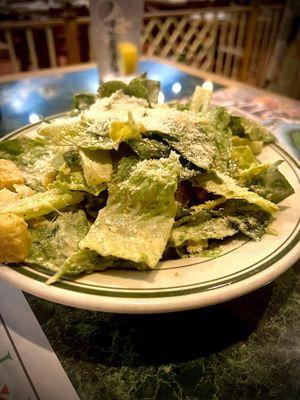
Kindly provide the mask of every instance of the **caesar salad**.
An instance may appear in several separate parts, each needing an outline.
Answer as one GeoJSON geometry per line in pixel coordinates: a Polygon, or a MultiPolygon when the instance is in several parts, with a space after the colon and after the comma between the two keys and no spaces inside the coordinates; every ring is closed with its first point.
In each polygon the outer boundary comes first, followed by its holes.
{"type": "Polygon", "coordinates": [[[264,146],[275,141],[274,136],[262,125],[245,117],[231,114],[226,108],[213,105],[211,99],[213,93],[197,85],[190,101],[179,103],[158,104],[159,82],[147,79],[145,74],[126,84],[120,81],[112,81],[101,84],[96,94],[79,94],[74,97],[74,110],[67,115],[43,122],[34,132],[0,141],[0,262],[13,265],[27,265],[46,269],[52,274],[47,283],[51,284],[62,278],[81,275],[112,268],[129,268],[144,270],[156,268],[160,261],[182,257],[216,256],[223,242],[240,235],[258,241],[267,233],[275,233],[270,226],[279,209],[277,204],[295,192],[279,169],[280,159],[274,164],[258,162],[257,158],[264,146]]]}

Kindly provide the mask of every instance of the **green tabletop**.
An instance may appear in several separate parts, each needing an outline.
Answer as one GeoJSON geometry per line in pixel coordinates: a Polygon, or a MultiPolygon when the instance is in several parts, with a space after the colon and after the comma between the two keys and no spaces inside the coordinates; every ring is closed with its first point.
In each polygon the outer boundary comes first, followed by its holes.
{"type": "Polygon", "coordinates": [[[235,400],[249,399],[253,400],[274,399],[294,400],[300,398],[300,269],[298,264],[272,283],[246,296],[209,308],[170,314],[146,315],[120,315],[79,310],[45,301],[28,295],[27,299],[78,394],[81,399],[92,400],[194,400],[225,399],[235,400]]]}

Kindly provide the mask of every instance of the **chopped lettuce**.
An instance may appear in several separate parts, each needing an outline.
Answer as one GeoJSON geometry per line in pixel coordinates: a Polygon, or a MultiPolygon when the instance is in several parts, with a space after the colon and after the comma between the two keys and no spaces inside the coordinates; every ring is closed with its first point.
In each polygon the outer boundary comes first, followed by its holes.
{"type": "Polygon", "coordinates": [[[84,175],[83,168],[79,165],[68,165],[66,162],[61,168],[56,176],[55,181],[48,186],[51,188],[55,188],[65,190],[80,191],[90,193],[95,195],[99,195],[108,185],[104,183],[100,183],[93,185],[88,185],[84,175]]]}
{"type": "Polygon", "coordinates": [[[84,177],[87,185],[91,186],[95,186],[105,182],[109,182],[111,180],[113,171],[112,161],[109,152],[104,151],[79,150],[80,159],[80,163],[83,170],[84,177]]]}
{"type": "Polygon", "coordinates": [[[212,164],[209,170],[217,170],[221,172],[226,172],[232,170],[232,159],[231,161],[232,147],[231,141],[232,133],[229,127],[230,117],[228,111],[223,107],[215,107],[208,112],[204,112],[200,113],[200,125],[202,129],[206,132],[207,136],[213,138],[215,150],[214,151],[212,164]]]}
{"type": "Polygon", "coordinates": [[[257,176],[259,175],[270,167],[270,163],[266,163],[264,164],[260,164],[252,165],[248,168],[243,170],[240,170],[238,174],[236,176],[237,181],[238,179],[239,184],[247,186],[247,182],[249,182],[257,176]]]}
{"type": "Polygon", "coordinates": [[[229,200],[226,204],[222,206],[222,214],[231,222],[234,227],[247,236],[255,240],[260,240],[265,232],[268,225],[270,223],[272,218],[270,214],[254,204],[250,204],[243,200],[229,200]]]}
{"type": "Polygon", "coordinates": [[[132,79],[128,85],[121,81],[111,81],[103,83],[99,88],[98,93],[100,98],[109,97],[114,93],[120,90],[124,92],[127,95],[136,97],[144,99],[150,102],[156,103],[158,96],[160,88],[160,82],[146,79],[146,74],[144,74],[139,77],[132,79]]]}
{"type": "Polygon", "coordinates": [[[187,243],[187,251],[189,254],[196,255],[200,255],[208,246],[208,241],[206,240],[200,239],[196,241],[190,240],[187,243]]]}
{"type": "Polygon", "coordinates": [[[191,212],[191,214],[193,214],[203,210],[212,210],[218,207],[226,201],[226,199],[222,197],[212,200],[209,200],[200,205],[194,206],[190,208],[191,212]]]}
{"type": "Polygon", "coordinates": [[[56,145],[63,145],[61,146],[70,145],[76,145],[77,138],[85,135],[87,125],[79,115],[74,117],[63,117],[51,122],[51,123],[47,122],[43,123],[38,130],[38,134],[46,138],[56,145]]]}
{"type": "Polygon", "coordinates": [[[92,249],[104,257],[112,256],[129,260],[138,263],[146,263],[151,269],[156,266],[164,251],[176,213],[176,203],[174,198],[180,167],[177,154],[171,153],[170,158],[155,160],[147,160],[136,163],[135,159],[121,161],[116,175],[109,188],[109,195],[106,207],[101,210],[94,224],[87,235],[80,243],[80,249],[92,249]]]}
{"type": "Polygon", "coordinates": [[[184,102],[184,103],[176,101],[172,101],[168,103],[168,107],[177,109],[179,111],[183,111],[190,110],[190,102],[184,102]]]}
{"type": "Polygon", "coordinates": [[[172,229],[169,241],[170,246],[180,247],[189,242],[199,243],[199,240],[218,239],[222,239],[226,237],[234,235],[237,231],[232,225],[230,221],[223,217],[215,217],[206,210],[202,210],[189,216],[183,217],[178,221],[177,221],[172,229]]]}
{"type": "Polygon", "coordinates": [[[0,158],[8,159],[16,163],[20,166],[28,165],[28,163],[33,164],[39,157],[44,155],[45,147],[48,143],[44,138],[31,138],[23,136],[21,138],[20,136],[14,139],[10,139],[0,142],[0,158]],[[30,152],[30,158],[28,155],[30,152]]]}
{"type": "Polygon", "coordinates": [[[213,136],[212,135],[208,135],[200,126],[198,118],[191,113],[185,112],[183,113],[173,109],[170,117],[170,121],[168,125],[164,126],[159,122],[157,124],[154,117],[160,119],[160,113],[157,111],[150,114],[152,118],[151,124],[149,124],[152,128],[148,133],[149,136],[155,139],[166,143],[169,147],[177,152],[181,155],[181,161],[187,166],[193,168],[197,167],[198,168],[208,170],[212,167],[213,159],[216,149],[213,136]],[[185,132],[184,136],[181,132],[185,132]]]}
{"type": "Polygon", "coordinates": [[[249,168],[257,165],[258,163],[254,156],[253,152],[249,146],[244,145],[242,146],[234,146],[232,149],[232,159],[236,161],[238,169],[241,170],[249,169],[249,168]]]}
{"type": "Polygon", "coordinates": [[[79,150],[79,151],[72,149],[64,154],[65,164],[60,169],[52,182],[48,186],[48,188],[56,188],[87,192],[98,196],[107,186],[106,182],[108,182],[112,175],[112,164],[109,152],[101,151],[79,150]]]}
{"type": "Polygon", "coordinates": [[[146,86],[150,103],[157,103],[160,90],[160,82],[155,80],[145,79],[144,84],[146,86]]]}
{"type": "Polygon", "coordinates": [[[204,113],[208,111],[209,109],[212,97],[212,91],[204,88],[198,85],[195,88],[192,98],[190,106],[191,111],[196,113],[200,112],[204,113]]]}
{"type": "Polygon", "coordinates": [[[139,98],[142,98],[146,100],[150,103],[151,102],[156,103],[157,101],[160,88],[160,82],[158,81],[150,80],[146,79],[146,74],[141,75],[141,76],[134,79],[128,84],[126,88],[123,89],[125,93],[125,94],[139,98]]]}
{"type": "Polygon", "coordinates": [[[30,232],[32,239],[32,243],[29,255],[26,260],[27,263],[35,264],[56,271],[61,267],[66,260],[78,251],[77,243],[88,233],[90,225],[85,215],[84,211],[80,210],[73,213],[72,212],[62,213],[59,215],[52,221],[45,220],[31,227],[30,232]]]}
{"type": "Polygon", "coordinates": [[[110,150],[115,148],[115,144],[101,129],[99,130],[91,124],[81,115],[73,117],[66,117],[58,119],[50,123],[43,123],[38,131],[39,134],[51,141],[51,143],[57,146],[70,146],[83,149],[98,150],[110,150]]]}
{"type": "Polygon", "coordinates": [[[213,174],[205,174],[199,175],[193,179],[193,185],[201,187],[208,191],[221,196],[227,199],[239,199],[247,201],[248,203],[255,204],[267,212],[272,213],[278,212],[278,208],[275,204],[268,200],[251,191],[244,187],[240,187],[235,181],[235,180],[228,176],[221,173],[217,173],[213,174]]]}
{"type": "Polygon", "coordinates": [[[102,271],[109,268],[128,269],[136,269],[145,270],[146,266],[142,264],[138,263],[134,263],[130,261],[118,259],[113,257],[101,257],[97,252],[87,249],[82,250],[77,250],[65,260],[59,270],[52,277],[47,280],[46,284],[52,284],[64,277],[75,277],[82,274],[88,274],[92,273],[96,271],[102,271]]]}
{"type": "Polygon", "coordinates": [[[63,277],[68,276],[75,276],[79,275],[83,273],[89,274],[95,271],[105,270],[107,268],[112,266],[114,261],[113,258],[107,257],[102,257],[97,253],[88,249],[83,250],[77,250],[66,259],[65,259],[60,268],[56,273],[56,274],[47,280],[47,284],[52,284],[63,277]]]}
{"type": "Polygon", "coordinates": [[[198,175],[199,171],[199,170],[192,168],[191,169],[186,166],[181,165],[180,175],[180,179],[183,180],[188,180],[198,175]]]}
{"type": "Polygon", "coordinates": [[[236,136],[232,136],[231,141],[232,145],[235,146],[249,146],[255,156],[261,153],[264,144],[263,141],[257,141],[255,140],[253,141],[249,139],[242,137],[236,136]]]}
{"type": "Polygon", "coordinates": [[[127,86],[124,82],[116,80],[112,81],[110,81],[102,83],[99,87],[98,90],[98,94],[100,98],[110,97],[112,94],[120,90],[123,90],[127,86]]]}
{"type": "Polygon", "coordinates": [[[146,99],[144,100],[150,101],[149,96],[148,90],[145,83],[147,79],[143,76],[132,79],[130,82],[123,90],[125,94],[139,98],[146,99]]]}
{"type": "Polygon", "coordinates": [[[140,139],[141,137],[141,130],[143,130],[143,126],[138,126],[134,120],[132,114],[129,110],[128,115],[128,121],[125,122],[121,121],[112,121],[110,125],[109,136],[111,140],[117,143],[118,143],[132,139],[140,139]]]}
{"type": "Polygon", "coordinates": [[[49,141],[44,138],[38,136],[33,138],[27,137],[19,137],[5,141],[0,142],[0,158],[8,159],[12,161],[21,169],[25,176],[26,184],[32,188],[38,190],[44,190],[49,176],[60,168],[64,161],[63,157],[63,153],[65,150],[58,146],[53,146],[49,141]]]}
{"type": "Polygon", "coordinates": [[[77,204],[81,202],[83,198],[82,193],[78,192],[72,192],[68,190],[58,189],[51,189],[51,190],[34,194],[31,196],[16,200],[15,202],[0,207],[0,214],[12,213],[24,218],[26,220],[42,216],[54,211],[62,209],[68,206],[77,204]]]}
{"type": "Polygon", "coordinates": [[[294,190],[282,173],[278,170],[278,166],[282,163],[282,161],[278,161],[266,168],[261,168],[261,171],[257,174],[248,175],[248,178],[245,184],[249,189],[268,200],[274,203],[278,203],[282,201],[294,193],[294,190]]]}
{"type": "Polygon", "coordinates": [[[259,123],[242,116],[231,116],[230,127],[233,134],[242,137],[248,137],[252,141],[261,141],[266,144],[267,143],[272,143],[276,141],[275,137],[269,130],[259,123]]]}
{"type": "Polygon", "coordinates": [[[78,93],[73,96],[73,105],[75,109],[82,110],[87,109],[90,105],[94,103],[96,99],[96,95],[91,93],[78,93]]]}
{"type": "Polygon", "coordinates": [[[165,144],[154,139],[146,138],[142,138],[144,139],[136,140],[129,140],[128,143],[132,150],[142,159],[159,158],[164,157],[168,157],[170,152],[170,151],[169,147],[165,144]]]}
{"type": "Polygon", "coordinates": [[[230,128],[228,127],[229,123],[229,115],[227,111],[224,107],[215,107],[207,112],[200,112],[200,127],[213,142],[214,149],[212,162],[210,166],[209,170],[216,170],[222,172],[226,172],[231,170],[232,168],[231,154],[232,150],[231,140],[232,134],[230,128]]]}

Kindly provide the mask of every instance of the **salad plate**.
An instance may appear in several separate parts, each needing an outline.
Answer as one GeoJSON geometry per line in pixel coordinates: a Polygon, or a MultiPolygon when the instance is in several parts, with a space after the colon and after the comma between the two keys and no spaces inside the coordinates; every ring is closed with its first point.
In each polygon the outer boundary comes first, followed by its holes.
{"type": "MultiPolygon", "coordinates": [[[[273,143],[265,145],[257,157],[259,162],[272,164],[280,160],[284,161],[277,168],[295,191],[278,204],[279,211],[260,240],[254,240],[243,235],[235,234],[230,240],[225,238],[215,253],[209,251],[189,257],[169,259],[159,262],[155,269],[129,269],[125,267],[109,269],[72,277],[68,275],[64,276],[51,285],[44,284],[53,278],[53,272],[47,264],[34,266],[32,262],[0,265],[0,278],[29,293],[54,302],[84,309],[118,313],[160,313],[184,310],[212,305],[237,297],[255,290],[272,281],[294,264],[299,258],[300,215],[299,168],[298,162],[278,144],[273,143]]],[[[25,136],[32,137],[41,129],[41,122],[21,129],[9,135],[3,139],[12,139],[25,136]]],[[[59,119],[61,115],[47,119],[50,123],[59,119]]]]}

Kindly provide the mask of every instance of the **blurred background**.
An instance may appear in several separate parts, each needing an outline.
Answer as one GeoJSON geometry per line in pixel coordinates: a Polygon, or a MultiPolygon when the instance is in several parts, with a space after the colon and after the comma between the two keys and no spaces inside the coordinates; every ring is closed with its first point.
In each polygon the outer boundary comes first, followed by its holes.
{"type": "MultiPolygon", "coordinates": [[[[142,46],[142,55],[150,57],[155,56],[164,59],[170,59],[188,65],[200,70],[212,72],[216,74],[295,98],[300,99],[300,0],[277,1],[241,0],[234,1],[220,0],[146,0],[144,4],[143,28],[141,36],[142,46]]],[[[91,47],[89,0],[40,0],[34,1],[0,0],[0,75],[51,68],[94,61],[91,47]]]]}

